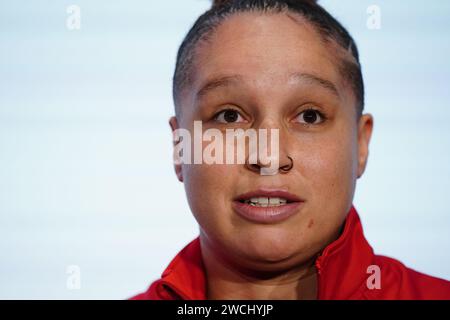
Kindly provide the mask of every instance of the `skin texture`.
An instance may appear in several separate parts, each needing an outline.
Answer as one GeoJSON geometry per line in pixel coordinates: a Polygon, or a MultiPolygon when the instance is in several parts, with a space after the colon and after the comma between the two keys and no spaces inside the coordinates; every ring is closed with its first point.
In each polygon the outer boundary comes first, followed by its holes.
{"type": "Polygon", "coordinates": [[[227,18],[216,30],[208,41],[198,47],[195,64],[195,79],[183,93],[181,99],[181,113],[169,120],[172,130],[182,127],[192,131],[194,120],[202,120],[204,129],[216,128],[224,132],[228,128],[279,129],[280,143],[280,167],[289,163],[288,154],[294,161],[294,168],[287,173],[264,176],[242,164],[230,165],[184,164],[174,166],[178,179],[184,183],[189,205],[199,224],[203,258],[206,267],[209,299],[314,299],[316,295],[316,278],[314,262],[321,250],[339,236],[344,220],[351,206],[357,179],[364,173],[373,123],[372,115],[367,114],[357,117],[354,94],[339,72],[337,55],[342,54],[332,45],[325,44],[311,25],[287,14],[240,13],[227,18]],[[270,224],[255,223],[242,218],[233,211],[232,202],[236,196],[260,188],[273,188],[285,190],[303,199],[304,203],[298,213],[281,222],[270,224]],[[238,74],[240,78],[217,85],[199,98],[196,93],[213,78],[238,74]],[[214,115],[230,107],[240,112],[239,122],[222,124],[214,115]],[[313,124],[302,123],[302,111],[311,108],[318,110],[327,117],[324,121],[313,124]],[[335,86],[336,92],[309,78],[291,78],[292,73],[309,74],[330,82],[335,86]]]}

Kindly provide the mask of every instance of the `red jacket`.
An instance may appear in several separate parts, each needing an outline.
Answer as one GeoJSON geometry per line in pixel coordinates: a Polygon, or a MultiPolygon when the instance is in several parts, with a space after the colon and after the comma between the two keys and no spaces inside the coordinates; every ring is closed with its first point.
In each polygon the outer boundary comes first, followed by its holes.
{"type": "MultiPolygon", "coordinates": [[[[446,280],[437,278],[420,273],[408,268],[399,261],[385,256],[376,255],[364,236],[359,216],[354,207],[352,207],[346,219],[343,232],[338,239],[327,246],[316,261],[316,266],[318,273],[318,299],[450,299],[450,282],[446,280]],[[379,278],[378,286],[374,277],[378,266],[379,278]]],[[[179,252],[162,274],[161,278],[153,282],[146,292],[137,295],[131,299],[173,300],[171,299],[199,300],[206,299],[206,285],[205,272],[201,256],[201,250],[199,238],[197,237],[179,252]]]]}

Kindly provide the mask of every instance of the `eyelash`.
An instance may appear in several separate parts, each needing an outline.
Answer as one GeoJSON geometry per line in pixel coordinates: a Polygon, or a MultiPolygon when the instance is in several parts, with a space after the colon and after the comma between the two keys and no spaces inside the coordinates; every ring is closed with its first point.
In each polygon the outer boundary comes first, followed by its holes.
{"type": "Polygon", "coordinates": [[[317,109],[312,107],[308,107],[297,114],[296,117],[300,116],[303,113],[307,111],[313,111],[317,113],[321,119],[322,119],[320,123],[317,124],[301,123],[302,125],[309,126],[323,124],[326,120],[327,122],[328,118],[326,114],[321,111],[317,109]]]}
{"type": "Polygon", "coordinates": [[[245,118],[240,110],[233,108],[229,107],[227,108],[223,108],[225,109],[220,110],[213,115],[212,119],[215,121],[217,121],[218,116],[223,113],[227,111],[234,111],[238,113],[244,120],[245,118]]]}

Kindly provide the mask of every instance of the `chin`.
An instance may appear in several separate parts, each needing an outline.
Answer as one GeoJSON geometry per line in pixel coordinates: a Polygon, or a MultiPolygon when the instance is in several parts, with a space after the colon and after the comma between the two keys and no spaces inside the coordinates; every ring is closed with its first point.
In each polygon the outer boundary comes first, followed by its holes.
{"type": "Polygon", "coordinates": [[[301,251],[298,247],[298,240],[293,240],[293,237],[285,233],[276,232],[278,233],[263,233],[255,234],[251,232],[247,240],[242,239],[236,244],[240,247],[240,251],[248,260],[263,264],[276,264],[280,263],[282,264],[293,257],[297,252],[301,251]]]}

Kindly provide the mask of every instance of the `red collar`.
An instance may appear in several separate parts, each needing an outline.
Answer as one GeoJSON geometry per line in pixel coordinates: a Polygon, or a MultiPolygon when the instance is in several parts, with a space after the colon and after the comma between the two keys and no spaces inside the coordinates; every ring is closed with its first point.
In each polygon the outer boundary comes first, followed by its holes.
{"type": "MultiPolygon", "coordinates": [[[[361,223],[357,211],[352,206],[346,218],[342,234],[333,242],[326,247],[316,261],[316,267],[318,271],[318,299],[354,299],[361,297],[366,287],[367,267],[372,264],[374,253],[364,236],[361,223]]],[[[160,280],[154,283],[156,292],[159,298],[174,299],[201,300],[206,299],[206,284],[205,271],[201,255],[201,249],[199,237],[197,237],[179,252],[163,273],[160,280]]]]}

